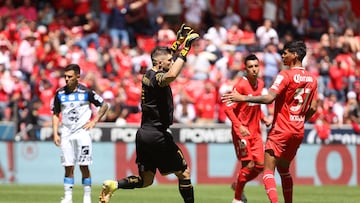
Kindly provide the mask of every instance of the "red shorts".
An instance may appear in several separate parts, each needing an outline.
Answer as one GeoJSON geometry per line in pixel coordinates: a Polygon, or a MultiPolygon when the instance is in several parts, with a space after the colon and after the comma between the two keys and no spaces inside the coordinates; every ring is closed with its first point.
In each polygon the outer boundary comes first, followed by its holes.
{"type": "Polygon", "coordinates": [[[241,139],[233,132],[232,134],[233,142],[236,154],[238,160],[243,161],[253,160],[254,162],[263,163],[264,161],[264,146],[263,141],[261,135],[253,136],[241,136],[240,135],[241,139]],[[245,147],[243,146],[246,145],[245,147]]]}
{"type": "Polygon", "coordinates": [[[281,132],[273,130],[269,132],[267,140],[265,146],[265,150],[271,150],[275,153],[274,154],[276,157],[284,159],[288,161],[292,161],[296,154],[299,147],[302,142],[304,135],[303,133],[299,134],[289,133],[285,132],[281,132]]]}

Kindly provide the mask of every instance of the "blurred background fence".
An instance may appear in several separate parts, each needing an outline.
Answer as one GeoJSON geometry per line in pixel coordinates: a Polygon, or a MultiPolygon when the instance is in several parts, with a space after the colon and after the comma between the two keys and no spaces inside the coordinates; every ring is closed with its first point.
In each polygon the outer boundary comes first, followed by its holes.
{"type": "MultiPolygon", "coordinates": [[[[317,132],[311,124],[306,126],[304,142],[300,149],[296,158],[291,167],[295,184],[316,185],[359,185],[360,181],[360,144],[360,135],[355,134],[350,125],[339,128],[332,128],[328,139],[322,140],[317,136],[317,132]]],[[[16,136],[13,124],[4,122],[0,126],[1,133],[0,152],[0,183],[13,184],[62,184],[63,168],[60,163],[60,150],[52,142],[52,132],[51,128],[29,129],[29,131],[36,131],[37,139],[25,141],[16,141],[16,136]]],[[[231,130],[229,126],[220,124],[200,125],[175,125],[171,128],[174,138],[180,145],[191,167],[195,184],[225,184],[233,181],[240,166],[237,162],[231,140],[231,130]]],[[[130,125],[119,127],[109,123],[101,123],[91,130],[94,142],[93,163],[91,167],[94,184],[100,184],[104,179],[113,178],[119,178],[132,173],[137,173],[137,168],[135,162],[135,146],[134,142],[137,126],[130,125]]],[[[172,176],[162,177],[158,175],[155,183],[176,183],[176,178],[172,176]]],[[[78,168],[75,175],[77,183],[82,180],[78,168]]],[[[261,184],[260,179],[256,179],[249,184],[261,184]]],[[[266,129],[264,129],[264,139],[266,136],[266,129]]]]}

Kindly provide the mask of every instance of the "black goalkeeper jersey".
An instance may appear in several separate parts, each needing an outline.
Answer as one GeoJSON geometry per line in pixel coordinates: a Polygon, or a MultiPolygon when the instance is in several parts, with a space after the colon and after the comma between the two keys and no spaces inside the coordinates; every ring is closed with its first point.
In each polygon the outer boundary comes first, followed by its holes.
{"type": "Polygon", "coordinates": [[[152,68],[144,74],[142,81],[142,92],[141,101],[142,113],[142,117],[141,126],[152,126],[167,129],[173,122],[173,114],[174,108],[172,92],[170,86],[160,87],[158,82],[162,76],[165,72],[161,71],[155,72],[152,68]]]}

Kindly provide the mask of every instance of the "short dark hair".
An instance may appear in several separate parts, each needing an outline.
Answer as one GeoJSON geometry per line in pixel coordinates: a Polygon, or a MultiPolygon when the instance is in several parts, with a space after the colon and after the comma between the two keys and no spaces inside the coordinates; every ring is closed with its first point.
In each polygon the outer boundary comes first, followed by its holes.
{"type": "Polygon", "coordinates": [[[300,61],[302,61],[306,55],[306,46],[304,42],[302,41],[293,41],[286,43],[284,46],[284,50],[287,50],[292,53],[296,53],[298,56],[300,61]]]}
{"type": "Polygon", "coordinates": [[[80,68],[78,64],[71,64],[67,65],[64,69],[65,73],[67,71],[71,71],[72,70],[78,75],[80,75],[80,68]]]}
{"type": "Polygon", "coordinates": [[[156,65],[156,61],[155,58],[160,55],[172,54],[172,50],[168,47],[164,46],[158,46],[154,48],[151,52],[151,56],[152,62],[154,66],[156,65]]]}
{"type": "Polygon", "coordinates": [[[259,60],[257,56],[254,54],[250,54],[246,56],[244,60],[244,61],[245,67],[247,62],[247,61],[252,60],[259,60]]]}

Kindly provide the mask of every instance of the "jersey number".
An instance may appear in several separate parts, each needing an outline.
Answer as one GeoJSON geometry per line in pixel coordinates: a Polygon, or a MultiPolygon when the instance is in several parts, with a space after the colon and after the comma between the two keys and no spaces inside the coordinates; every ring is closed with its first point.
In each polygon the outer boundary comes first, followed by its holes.
{"type": "Polygon", "coordinates": [[[301,108],[301,111],[303,111],[305,110],[305,106],[307,103],[310,95],[311,89],[309,88],[299,88],[297,89],[296,90],[296,94],[295,92],[294,100],[298,100],[297,105],[292,106],[291,105],[290,110],[294,112],[298,112],[301,108]]]}

